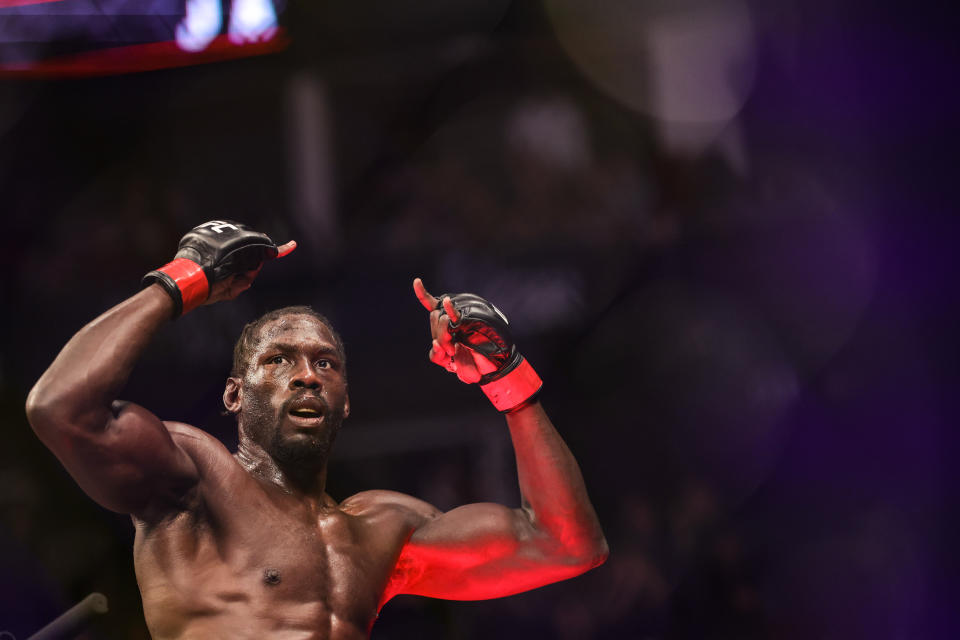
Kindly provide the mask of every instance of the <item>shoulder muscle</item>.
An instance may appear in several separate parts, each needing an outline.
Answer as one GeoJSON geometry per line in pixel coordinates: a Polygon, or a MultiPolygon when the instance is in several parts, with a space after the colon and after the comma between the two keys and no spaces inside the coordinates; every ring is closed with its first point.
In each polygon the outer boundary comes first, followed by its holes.
{"type": "Polygon", "coordinates": [[[380,508],[394,508],[407,513],[421,522],[438,517],[441,513],[437,508],[427,502],[403,493],[386,490],[368,490],[356,494],[348,498],[341,503],[341,507],[345,512],[357,514],[380,508]]]}

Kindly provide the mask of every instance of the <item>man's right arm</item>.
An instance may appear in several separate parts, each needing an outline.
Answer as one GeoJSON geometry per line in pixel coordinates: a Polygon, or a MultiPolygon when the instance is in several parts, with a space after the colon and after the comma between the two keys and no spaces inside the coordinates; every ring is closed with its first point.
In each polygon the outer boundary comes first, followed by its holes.
{"type": "Polygon", "coordinates": [[[152,284],[83,327],[67,344],[28,395],[26,408],[28,420],[40,439],[53,452],[88,495],[110,510],[142,516],[175,508],[200,477],[193,459],[179,446],[163,422],[141,406],[116,399],[132,370],[133,365],[162,324],[201,305],[232,299],[250,287],[264,261],[290,254],[297,244],[291,241],[278,248],[269,237],[242,224],[216,220],[199,225],[182,237],[174,261],[147,274],[144,281],[152,284]]]}
{"type": "Polygon", "coordinates": [[[136,361],[158,329],[173,316],[174,302],[159,284],[153,284],[108,311],[81,329],[67,344],[32,389],[27,399],[27,417],[36,434],[57,457],[86,493],[104,507],[118,512],[142,514],[155,506],[172,506],[197,483],[198,473],[193,461],[175,442],[161,420],[140,406],[118,400],[117,395],[127,379],[136,361]]]}

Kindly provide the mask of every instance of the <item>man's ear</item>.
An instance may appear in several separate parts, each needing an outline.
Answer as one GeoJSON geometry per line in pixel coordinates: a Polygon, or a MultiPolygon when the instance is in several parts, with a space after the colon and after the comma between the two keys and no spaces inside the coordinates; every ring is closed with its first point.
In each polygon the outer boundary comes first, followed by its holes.
{"type": "Polygon", "coordinates": [[[348,417],[350,413],[350,401],[349,396],[348,394],[345,398],[344,405],[344,418],[348,417]]]}
{"type": "Polygon", "coordinates": [[[237,414],[240,412],[242,391],[242,383],[240,379],[235,377],[229,377],[226,382],[223,397],[223,403],[227,411],[232,414],[237,414]]]}

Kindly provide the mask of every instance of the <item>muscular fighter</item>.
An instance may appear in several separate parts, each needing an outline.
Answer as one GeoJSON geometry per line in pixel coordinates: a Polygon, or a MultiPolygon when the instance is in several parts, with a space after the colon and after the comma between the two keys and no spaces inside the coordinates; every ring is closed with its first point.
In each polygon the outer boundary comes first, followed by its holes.
{"type": "Polygon", "coordinates": [[[505,417],[516,455],[523,505],[471,504],[444,513],[417,498],[391,491],[364,491],[339,502],[325,492],[327,461],[337,431],[350,411],[343,344],[327,319],[306,306],[275,310],[246,326],[235,348],[233,371],[224,388],[223,403],[238,422],[239,446],[235,454],[205,431],[180,422],[162,421],[145,408],[116,398],[139,355],[162,325],[197,307],[234,298],[250,286],[263,263],[293,251],[293,241],[279,247],[268,237],[237,223],[214,221],[195,228],[182,239],[175,260],[145,277],[146,287],[82,328],[66,345],[29,394],[26,413],[34,430],[90,497],[110,510],[130,514],[136,530],[134,559],[147,625],[154,638],[366,639],[379,610],[393,595],[406,594],[466,600],[502,597],[581,574],[604,561],[608,548],[574,459],[537,400],[541,380],[511,342],[506,318],[489,302],[469,294],[433,297],[416,278],[414,292],[428,312],[432,340],[429,359],[483,390],[505,417]]]}

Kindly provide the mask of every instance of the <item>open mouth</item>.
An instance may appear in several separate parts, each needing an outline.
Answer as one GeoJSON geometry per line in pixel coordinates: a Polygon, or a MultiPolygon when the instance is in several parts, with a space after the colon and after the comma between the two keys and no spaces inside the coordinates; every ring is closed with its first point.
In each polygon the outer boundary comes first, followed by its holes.
{"type": "Polygon", "coordinates": [[[313,426],[319,424],[323,418],[326,408],[322,401],[315,397],[302,397],[294,400],[289,403],[288,412],[288,416],[297,424],[305,426],[313,426]]]}
{"type": "Polygon", "coordinates": [[[310,409],[295,409],[288,412],[288,416],[291,423],[296,427],[319,427],[323,420],[323,416],[322,412],[317,411],[310,409]]]}
{"type": "Polygon", "coordinates": [[[292,409],[289,413],[290,415],[301,418],[317,418],[322,416],[322,413],[313,409],[305,408],[299,409],[292,409]]]}

